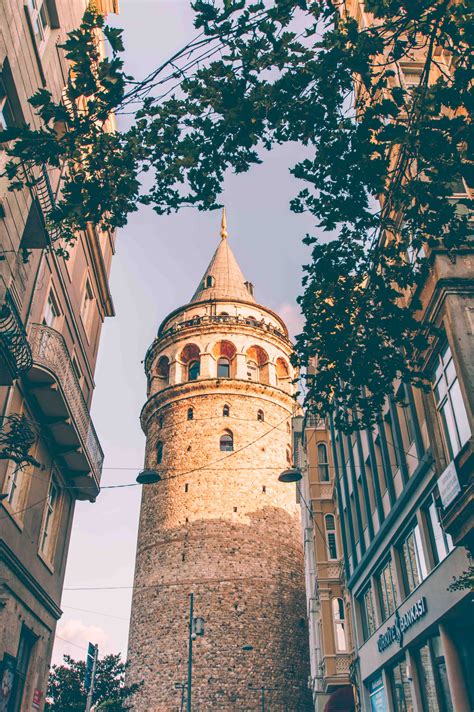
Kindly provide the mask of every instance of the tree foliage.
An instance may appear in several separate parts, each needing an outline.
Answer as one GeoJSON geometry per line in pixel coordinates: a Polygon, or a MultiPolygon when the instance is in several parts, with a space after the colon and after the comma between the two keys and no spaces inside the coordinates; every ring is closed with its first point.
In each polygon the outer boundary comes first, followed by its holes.
{"type": "MultiPolygon", "coordinates": [[[[87,694],[84,684],[86,665],[84,661],[78,661],[67,655],[63,657],[66,664],[53,666],[49,677],[45,708],[45,712],[83,712],[86,706],[87,694]]],[[[123,712],[130,709],[130,699],[140,687],[140,684],[125,685],[126,664],[121,661],[120,654],[115,655],[111,654],[97,661],[97,665],[93,695],[94,710],[107,710],[107,712],[123,712]]]]}
{"type": "Polygon", "coordinates": [[[464,199],[453,199],[453,183],[473,185],[472,9],[468,0],[366,0],[365,9],[373,13],[373,21],[363,28],[333,0],[194,0],[198,37],[143,81],[135,83],[124,76],[118,53],[121,48],[120,31],[103,28],[112,45],[112,60],[100,60],[94,48],[93,30],[104,23],[94,12],[86,13],[83,26],[69,37],[65,47],[76,68],[66,94],[73,104],[86,95],[84,114],[72,112],[41,92],[32,99],[45,125],[41,131],[14,131],[9,174],[18,182],[19,166],[32,161],[67,165],[64,196],[53,218],[72,232],[91,220],[113,226],[124,225],[128,213],[140,203],[151,204],[158,213],[168,213],[190,205],[202,210],[217,208],[226,169],[241,173],[262,161],[263,149],[294,141],[306,147],[307,157],[290,169],[303,186],[291,204],[292,211],[310,213],[325,239],[308,234],[303,240],[311,247],[311,260],[306,266],[300,305],[307,324],[297,340],[297,364],[305,368],[316,354],[317,371],[308,371],[306,403],[318,416],[334,410],[338,426],[346,430],[372,422],[397,378],[421,387],[426,384],[422,355],[433,332],[431,324],[420,322],[419,290],[428,273],[431,255],[443,250],[451,259],[466,245],[470,228],[464,199]],[[111,134],[104,130],[110,110],[133,112],[135,121],[129,130],[111,134]],[[405,71],[417,70],[419,82],[407,84],[405,71]],[[63,120],[69,129],[58,137],[55,124],[63,120]],[[141,173],[151,171],[151,177],[140,187],[141,173]]]}

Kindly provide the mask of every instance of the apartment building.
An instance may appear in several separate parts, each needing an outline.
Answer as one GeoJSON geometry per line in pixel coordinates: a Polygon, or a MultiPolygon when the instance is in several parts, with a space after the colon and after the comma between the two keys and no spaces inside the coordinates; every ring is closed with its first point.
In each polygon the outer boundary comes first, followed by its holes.
{"type": "Polygon", "coordinates": [[[353,688],[351,679],[352,649],[351,616],[350,601],[344,586],[342,540],[340,534],[340,525],[336,503],[334,467],[329,431],[324,422],[309,413],[304,417],[300,416],[293,419],[294,454],[295,463],[301,470],[303,477],[298,487],[301,507],[305,562],[305,577],[309,634],[311,676],[309,682],[313,697],[314,711],[319,712],[330,712],[344,709],[349,712],[355,709],[353,688]]]}
{"type": "MultiPolygon", "coordinates": [[[[357,665],[362,709],[383,712],[463,712],[474,708],[472,669],[474,654],[470,590],[458,584],[469,566],[468,551],[473,551],[473,517],[474,347],[474,289],[471,243],[452,254],[441,248],[423,251],[429,267],[415,294],[406,294],[406,299],[418,298],[421,304],[420,321],[438,326],[437,336],[424,356],[423,368],[430,382],[430,392],[422,392],[402,383],[394,383],[394,391],[401,399],[388,398],[374,428],[349,435],[340,432],[330,423],[337,500],[344,560],[344,576],[352,607],[354,654],[357,665]]],[[[420,47],[413,56],[404,58],[394,79],[407,88],[420,82],[424,49],[420,47]]],[[[349,0],[342,9],[356,18],[362,28],[374,20],[359,0],[349,0]]],[[[453,183],[453,200],[473,197],[470,189],[461,179],[453,183]]],[[[441,57],[432,79],[443,62],[449,72],[449,58],[441,57]]]]}
{"type": "MultiPolygon", "coordinates": [[[[0,462],[0,661],[3,682],[0,697],[4,708],[12,712],[43,708],[56,623],[61,616],[60,601],[76,499],[94,501],[99,492],[103,453],[89,413],[94,384],[94,371],[103,320],[115,314],[107,280],[114,248],[114,235],[89,224],[69,250],[69,259],[57,256],[51,248],[62,237],[48,226],[48,216],[60,187],[60,173],[44,167],[37,177],[36,187],[19,192],[8,192],[6,179],[0,177],[0,408],[5,428],[13,414],[25,415],[31,424],[35,441],[29,453],[38,463],[20,467],[3,453],[0,462]]],[[[38,123],[28,99],[41,87],[50,90],[56,102],[60,99],[70,69],[60,45],[68,32],[79,25],[87,2],[81,0],[4,0],[0,1],[0,122],[3,127],[38,123]]],[[[115,0],[96,0],[95,5],[103,13],[118,11],[115,0]]],[[[0,167],[6,163],[4,147],[0,147],[0,167]]]]}

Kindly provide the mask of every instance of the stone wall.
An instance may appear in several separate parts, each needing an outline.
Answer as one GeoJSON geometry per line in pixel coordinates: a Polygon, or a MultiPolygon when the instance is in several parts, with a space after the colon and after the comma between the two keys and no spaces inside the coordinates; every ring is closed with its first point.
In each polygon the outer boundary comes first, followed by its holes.
{"type": "Polygon", "coordinates": [[[278,712],[311,710],[307,680],[309,675],[301,537],[295,486],[278,483],[278,475],[287,465],[287,454],[291,444],[290,419],[296,403],[286,392],[263,384],[231,379],[205,379],[169,387],[149,399],[141,418],[147,437],[147,466],[163,470],[164,481],[144,489],[139,534],[129,649],[130,679],[145,681],[133,707],[138,712],[179,710],[181,693],[174,683],[186,682],[189,594],[193,590],[195,615],[205,618],[205,635],[194,642],[193,711],[261,709],[261,694],[248,686],[278,688],[265,693],[269,708],[278,712]],[[234,434],[234,453],[220,452],[219,438],[226,429],[234,434]],[[162,463],[156,463],[157,442],[163,443],[162,463]],[[264,411],[264,422],[256,420],[259,408],[264,411]],[[223,415],[224,404],[230,407],[229,417],[223,415]],[[188,420],[188,409],[193,407],[193,420],[188,420]],[[242,646],[252,646],[252,650],[244,651],[242,646]]]}

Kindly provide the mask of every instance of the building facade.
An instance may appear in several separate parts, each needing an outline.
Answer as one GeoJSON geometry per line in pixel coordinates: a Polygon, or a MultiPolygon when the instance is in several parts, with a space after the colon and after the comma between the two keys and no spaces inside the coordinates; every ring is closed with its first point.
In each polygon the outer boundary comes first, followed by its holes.
{"type": "Polygon", "coordinates": [[[349,712],[354,709],[353,691],[350,677],[352,658],[351,613],[348,597],[343,584],[342,567],[343,563],[340,533],[334,486],[334,467],[329,432],[324,422],[311,414],[294,418],[293,424],[295,460],[303,475],[300,486],[300,492],[305,560],[305,576],[309,633],[311,680],[314,709],[318,712],[343,709],[349,712]]]}
{"type": "MultiPolygon", "coordinates": [[[[34,187],[20,192],[8,192],[6,178],[0,178],[0,409],[3,426],[7,428],[13,416],[27,416],[35,438],[29,453],[37,463],[20,467],[1,452],[0,463],[0,661],[2,676],[2,708],[12,712],[43,708],[56,624],[61,615],[60,602],[75,502],[78,498],[94,501],[99,491],[103,455],[89,412],[94,385],[94,371],[103,318],[114,314],[107,280],[114,248],[114,234],[102,232],[91,223],[69,250],[69,260],[57,256],[50,247],[61,237],[47,227],[48,216],[60,186],[60,173],[43,168],[34,187]]],[[[27,99],[42,87],[52,92],[53,98],[58,101],[67,82],[69,67],[60,46],[68,32],[79,25],[86,6],[85,0],[32,0],[25,5],[18,0],[4,0],[0,4],[0,122],[3,128],[27,123],[37,126],[37,118],[27,99]]],[[[113,3],[95,2],[101,12],[116,10],[113,3]]],[[[6,154],[0,147],[0,168],[5,166],[6,154]]]]}
{"type": "Polygon", "coordinates": [[[145,359],[149,388],[140,421],[147,438],[145,464],[161,473],[162,481],[143,489],[129,645],[130,680],[145,683],[134,699],[134,709],[141,712],[178,710],[187,690],[189,593],[194,593],[194,615],[204,619],[205,634],[194,643],[192,690],[193,710],[254,710],[266,704],[274,711],[311,710],[308,681],[307,643],[300,519],[294,486],[279,483],[278,476],[292,461],[291,419],[295,409],[290,359],[292,348],[284,322],[274,313],[256,302],[251,284],[244,279],[229,246],[224,221],[220,243],[191,301],[165,318],[145,359]]]}

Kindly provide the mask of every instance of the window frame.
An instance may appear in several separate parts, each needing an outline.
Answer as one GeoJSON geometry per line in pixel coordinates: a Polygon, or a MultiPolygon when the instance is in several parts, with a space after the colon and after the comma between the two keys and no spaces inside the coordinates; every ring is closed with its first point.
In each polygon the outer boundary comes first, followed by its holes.
{"type": "Polygon", "coordinates": [[[188,381],[195,381],[199,379],[200,375],[200,359],[194,359],[189,362],[187,367],[187,371],[188,381]]]}
{"type": "Polygon", "coordinates": [[[446,340],[437,353],[432,369],[431,388],[434,405],[447,454],[451,460],[455,458],[466,443],[472,434],[470,427],[465,401],[459,384],[459,380],[452,352],[449,344],[446,340]],[[461,438],[460,424],[465,426],[469,432],[467,438],[461,438]],[[458,393],[457,408],[454,407],[455,402],[452,395],[455,389],[458,393]]]}
{"type": "Polygon", "coordinates": [[[319,441],[316,445],[316,451],[319,482],[329,482],[330,478],[328,452],[327,443],[319,441]],[[323,448],[325,455],[324,460],[321,460],[320,455],[321,448],[323,448]]]}
{"type": "Polygon", "coordinates": [[[324,514],[324,523],[326,539],[326,550],[328,558],[328,561],[338,561],[340,557],[339,556],[339,552],[337,539],[336,520],[335,515],[330,513],[324,514]],[[328,519],[332,517],[333,523],[331,528],[328,527],[328,519]],[[334,548],[335,556],[331,556],[332,548],[334,548]]]}
{"type": "Polygon", "coordinates": [[[231,363],[229,358],[225,356],[220,356],[217,361],[217,378],[222,378],[227,379],[231,377],[231,363]],[[226,373],[221,373],[221,369],[224,367],[226,373]]]}
{"type": "Polygon", "coordinates": [[[156,457],[157,465],[161,464],[163,461],[163,453],[164,449],[163,442],[161,440],[157,442],[156,447],[156,457]]]}
{"type": "Polygon", "coordinates": [[[92,282],[87,274],[84,282],[80,314],[87,337],[90,334],[93,321],[93,308],[95,303],[94,290],[93,292],[92,282]]]}
{"type": "Polygon", "coordinates": [[[190,421],[194,420],[194,408],[192,407],[188,407],[187,412],[187,420],[190,421]]]}
{"type": "Polygon", "coordinates": [[[427,577],[429,573],[428,568],[428,562],[424,552],[420,526],[417,521],[413,521],[406,531],[397,548],[398,548],[404,588],[406,596],[410,596],[427,577]],[[410,566],[410,571],[408,568],[408,562],[406,556],[410,551],[407,547],[408,540],[412,537],[414,545],[413,549],[416,568],[416,573],[419,580],[416,582],[414,574],[413,561],[411,557],[409,558],[410,566]],[[422,557],[420,559],[420,550],[422,557]]]}
{"type": "Polygon", "coordinates": [[[423,513],[425,518],[431,550],[433,556],[433,560],[436,566],[442,562],[451,552],[454,548],[454,544],[450,535],[443,528],[439,514],[440,508],[436,499],[435,492],[432,492],[423,506],[423,513]],[[440,555],[440,551],[437,542],[442,541],[444,555],[440,555]],[[436,524],[433,523],[433,513],[436,521],[436,524]]]}
{"type": "Polygon", "coordinates": [[[332,613],[334,629],[334,639],[336,652],[343,653],[349,652],[348,651],[347,630],[345,625],[346,619],[344,601],[342,597],[332,597],[332,613]],[[342,633],[344,644],[342,648],[339,644],[339,639],[338,630],[343,632],[342,633]],[[336,608],[334,604],[338,607],[336,608]]]}
{"type": "Polygon", "coordinates": [[[61,310],[59,305],[59,301],[56,295],[54,288],[51,286],[48,292],[43,311],[42,324],[51,328],[57,330],[58,322],[61,316],[61,310]]]}
{"type": "Polygon", "coordinates": [[[48,492],[44,507],[42,520],[38,540],[38,552],[42,558],[52,565],[55,556],[62,505],[62,490],[58,479],[54,471],[52,471],[48,487],[48,492]],[[52,504],[51,492],[55,491],[55,497],[52,504]]]}
{"type": "Polygon", "coordinates": [[[34,40],[39,51],[42,52],[47,44],[51,31],[51,21],[46,0],[27,0],[27,6],[34,40]]]}
{"type": "Polygon", "coordinates": [[[391,555],[387,557],[376,575],[376,580],[379,599],[382,622],[386,621],[395,611],[399,604],[399,592],[398,592],[393,559],[391,555]]]}
{"type": "Polygon", "coordinates": [[[359,609],[361,613],[362,631],[364,642],[368,640],[376,631],[378,626],[377,625],[373,587],[370,581],[365,587],[358,598],[359,605],[359,609]],[[367,605],[368,595],[370,599],[370,606],[371,610],[369,613],[367,605]]]}
{"type": "Polygon", "coordinates": [[[232,431],[228,430],[225,430],[220,437],[219,443],[219,447],[221,452],[234,452],[234,439],[232,431]]]}

